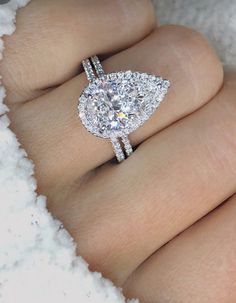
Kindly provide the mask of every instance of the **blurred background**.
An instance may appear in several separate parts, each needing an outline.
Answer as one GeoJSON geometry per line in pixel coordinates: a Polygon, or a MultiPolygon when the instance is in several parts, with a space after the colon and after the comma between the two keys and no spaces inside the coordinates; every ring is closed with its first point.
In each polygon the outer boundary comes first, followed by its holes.
{"type": "Polygon", "coordinates": [[[222,61],[226,65],[234,65],[236,68],[236,0],[153,0],[156,10],[159,22],[159,23],[164,24],[168,23],[185,25],[196,29],[206,35],[216,50],[222,61]]]}

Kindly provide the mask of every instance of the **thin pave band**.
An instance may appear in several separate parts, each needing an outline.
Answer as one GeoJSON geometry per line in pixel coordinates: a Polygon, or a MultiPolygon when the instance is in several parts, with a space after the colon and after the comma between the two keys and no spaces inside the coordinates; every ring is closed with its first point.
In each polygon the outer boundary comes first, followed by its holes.
{"type": "Polygon", "coordinates": [[[92,58],[91,56],[91,60],[92,62],[98,77],[100,77],[104,76],[105,72],[104,71],[100,61],[98,57],[97,56],[93,56],[92,58]]]}
{"type": "Polygon", "coordinates": [[[98,77],[104,76],[104,74],[105,74],[102,66],[100,62],[100,61],[97,56],[94,56],[90,58],[92,59],[86,59],[82,61],[82,64],[87,76],[89,82],[93,82],[96,78],[95,74],[93,70],[93,66],[98,77]]]}
{"type": "Polygon", "coordinates": [[[127,156],[130,156],[132,154],[133,150],[133,149],[130,142],[128,138],[128,136],[122,136],[121,138],[124,145],[124,148],[127,156]]]}
{"type": "Polygon", "coordinates": [[[95,74],[93,70],[92,64],[91,63],[89,59],[85,59],[87,60],[83,60],[82,63],[84,69],[88,80],[89,82],[93,82],[96,79],[95,74]]]}
{"type": "Polygon", "coordinates": [[[111,138],[111,142],[115,153],[116,155],[116,159],[117,157],[118,162],[122,162],[125,158],[125,156],[120,143],[118,138],[111,138]]]}

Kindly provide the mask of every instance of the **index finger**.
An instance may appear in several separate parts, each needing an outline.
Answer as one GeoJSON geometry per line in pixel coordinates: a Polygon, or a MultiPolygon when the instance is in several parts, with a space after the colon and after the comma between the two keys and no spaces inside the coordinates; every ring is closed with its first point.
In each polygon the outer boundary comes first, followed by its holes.
{"type": "Polygon", "coordinates": [[[79,72],[78,67],[83,59],[97,53],[102,54],[112,53],[125,48],[144,38],[154,27],[155,23],[155,16],[151,1],[147,0],[128,0],[124,1],[116,0],[101,0],[97,1],[91,0],[53,0],[49,1],[45,0],[35,0],[19,12],[17,19],[17,29],[15,34],[10,37],[5,37],[5,53],[3,62],[1,64],[1,73],[5,85],[8,90],[8,102],[15,102],[25,101],[45,93],[45,89],[53,87],[63,83],[74,76],[79,72]]]}

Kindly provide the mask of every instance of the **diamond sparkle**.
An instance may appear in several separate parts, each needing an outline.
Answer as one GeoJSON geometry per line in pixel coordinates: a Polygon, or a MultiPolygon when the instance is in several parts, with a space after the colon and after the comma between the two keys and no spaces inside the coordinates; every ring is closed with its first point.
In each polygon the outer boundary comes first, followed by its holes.
{"type": "Polygon", "coordinates": [[[97,136],[104,138],[117,138],[129,134],[143,124],[153,113],[157,108],[163,99],[170,85],[169,81],[156,76],[150,75],[145,73],[126,71],[107,74],[96,79],[85,88],[79,99],[78,112],[83,124],[87,129],[89,131],[97,136]]]}

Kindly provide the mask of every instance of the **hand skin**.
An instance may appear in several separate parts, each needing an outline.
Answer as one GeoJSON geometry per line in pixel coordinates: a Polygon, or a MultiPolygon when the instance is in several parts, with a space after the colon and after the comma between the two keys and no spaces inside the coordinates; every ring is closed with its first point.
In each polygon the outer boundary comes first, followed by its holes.
{"type": "Polygon", "coordinates": [[[236,199],[236,145],[235,140],[236,128],[235,115],[236,75],[230,72],[223,81],[222,67],[214,52],[203,37],[195,31],[179,26],[157,26],[150,0],[101,0],[97,1],[89,0],[33,0],[26,8],[20,10],[17,20],[17,32],[11,37],[4,37],[6,49],[0,68],[4,84],[8,88],[7,104],[11,110],[9,114],[12,128],[35,165],[39,193],[47,195],[49,209],[71,233],[78,245],[78,253],[88,261],[91,269],[100,271],[122,288],[128,297],[139,297],[143,303],[232,303],[236,301],[236,235],[235,231],[236,199]],[[110,143],[88,133],[82,126],[76,115],[77,99],[88,82],[80,66],[81,60],[94,54],[100,55],[106,72],[129,69],[152,73],[170,79],[172,86],[165,101],[152,117],[130,137],[136,149],[131,157],[118,166],[113,160],[113,153],[110,143]]]}

